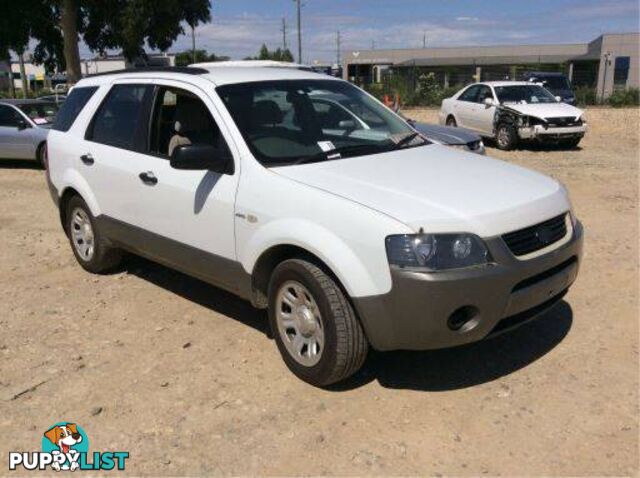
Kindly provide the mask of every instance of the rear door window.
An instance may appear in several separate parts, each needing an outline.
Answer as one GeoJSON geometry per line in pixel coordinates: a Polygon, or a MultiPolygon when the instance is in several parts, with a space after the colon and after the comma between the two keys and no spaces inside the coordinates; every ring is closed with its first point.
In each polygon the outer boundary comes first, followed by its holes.
{"type": "Polygon", "coordinates": [[[18,112],[14,110],[11,106],[0,105],[0,126],[5,127],[17,127],[18,121],[21,117],[18,112]]]}
{"type": "Polygon", "coordinates": [[[61,107],[56,116],[52,129],[63,131],[67,131],[70,129],[78,115],[99,87],[93,86],[91,87],[75,87],[71,92],[64,103],[61,107]]]}
{"type": "Polygon", "coordinates": [[[148,104],[153,89],[153,85],[143,84],[119,84],[113,86],[97,111],[86,134],[86,139],[92,141],[124,149],[135,150],[140,150],[146,147],[146,134],[148,122],[148,104]],[[139,143],[140,138],[144,139],[144,144],[139,143]]]}

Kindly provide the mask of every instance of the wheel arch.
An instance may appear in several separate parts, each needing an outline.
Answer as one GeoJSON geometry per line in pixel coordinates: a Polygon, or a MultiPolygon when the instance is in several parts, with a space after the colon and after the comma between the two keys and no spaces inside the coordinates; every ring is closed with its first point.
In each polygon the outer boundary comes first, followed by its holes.
{"type": "Polygon", "coordinates": [[[252,304],[259,308],[266,308],[268,304],[268,288],[272,273],[279,264],[290,259],[303,259],[308,261],[319,267],[326,273],[333,277],[342,288],[344,287],[339,279],[329,266],[319,257],[303,247],[292,244],[280,244],[272,246],[263,252],[256,261],[251,275],[252,295],[252,304]]]}

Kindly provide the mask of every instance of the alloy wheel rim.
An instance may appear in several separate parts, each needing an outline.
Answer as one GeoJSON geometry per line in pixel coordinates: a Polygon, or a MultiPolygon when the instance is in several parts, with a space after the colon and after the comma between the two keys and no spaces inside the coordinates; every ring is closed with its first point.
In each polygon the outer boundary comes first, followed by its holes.
{"type": "Polygon", "coordinates": [[[509,134],[506,128],[505,129],[504,127],[499,129],[498,134],[498,141],[501,146],[505,146],[508,144],[509,140],[509,134]]]}
{"type": "Polygon", "coordinates": [[[72,211],[71,218],[71,226],[70,228],[73,244],[76,251],[83,261],[87,262],[91,260],[93,256],[95,248],[95,239],[93,229],[88,215],[82,208],[76,208],[72,211]]]}
{"type": "Polygon", "coordinates": [[[307,367],[315,366],[320,360],[324,349],[325,341],[323,323],[319,308],[315,300],[307,288],[299,282],[291,280],[281,285],[276,298],[276,318],[279,334],[290,356],[300,364],[307,367]]]}

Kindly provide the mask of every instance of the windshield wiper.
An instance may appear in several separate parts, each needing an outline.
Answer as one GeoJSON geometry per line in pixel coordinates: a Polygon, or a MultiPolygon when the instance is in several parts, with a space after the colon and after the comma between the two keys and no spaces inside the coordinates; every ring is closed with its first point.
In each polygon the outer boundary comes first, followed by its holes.
{"type": "Polygon", "coordinates": [[[295,165],[304,164],[328,160],[343,159],[345,154],[365,154],[369,152],[373,153],[386,151],[386,148],[381,148],[378,146],[371,144],[361,144],[355,145],[345,146],[324,151],[308,156],[303,157],[293,161],[289,164],[295,165]]]}
{"type": "Polygon", "coordinates": [[[418,137],[424,140],[421,144],[426,144],[426,141],[422,137],[420,133],[414,131],[414,132],[409,133],[405,136],[394,142],[390,149],[400,149],[405,146],[409,144],[418,137]]]}

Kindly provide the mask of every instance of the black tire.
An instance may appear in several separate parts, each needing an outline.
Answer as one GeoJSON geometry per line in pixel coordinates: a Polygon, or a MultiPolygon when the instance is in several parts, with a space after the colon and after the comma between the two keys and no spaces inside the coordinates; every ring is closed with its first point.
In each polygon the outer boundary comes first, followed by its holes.
{"type": "Polygon", "coordinates": [[[457,127],[457,123],[454,117],[450,115],[447,119],[446,122],[446,126],[455,127],[457,127]]]}
{"type": "Polygon", "coordinates": [[[104,273],[118,266],[122,259],[122,251],[112,247],[99,231],[96,221],[87,205],[82,198],[78,196],[74,196],[68,201],[66,209],[66,221],[65,228],[70,242],[71,248],[79,264],[86,270],[93,273],[104,273]],[[76,246],[74,231],[79,231],[77,216],[78,214],[82,217],[87,219],[91,229],[93,237],[92,243],[93,247],[91,255],[80,253],[80,246],[76,246]]]}
{"type": "Polygon", "coordinates": [[[506,123],[502,123],[497,126],[496,132],[496,136],[495,140],[497,148],[505,151],[512,150],[517,146],[518,140],[517,133],[513,125],[506,123]]]}
{"type": "Polygon", "coordinates": [[[269,321],[279,350],[288,368],[299,378],[315,386],[323,387],[343,380],[358,371],[364,362],[368,352],[368,343],[363,330],[349,301],[342,290],[333,278],[313,263],[300,259],[290,259],[279,264],[272,274],[269,286],[269,321]],[[301,283],[311,295],[319,310],[324,336],[324,343],[319,360],[315,365],[307,366],[300,363],[288,350],[278,326],[276,315],[278,294],[282,287],[291,282],[301,283]]]}
{"type": "Polygon", "coordinates": [[[36,162],[41,169],[46,169],[46,162],[44,157],[45,151],[45,144],[43,141],[38,147],[36,151],[36,162]]]}
{"type": "Polygon", "coordinates": [[[574,149],[578,146],[581,141],[582,138],[574,138],[566,140],[562,140],[560,144],[562,148],[569,149],[574,149]]]}

